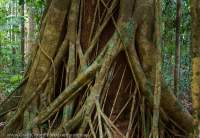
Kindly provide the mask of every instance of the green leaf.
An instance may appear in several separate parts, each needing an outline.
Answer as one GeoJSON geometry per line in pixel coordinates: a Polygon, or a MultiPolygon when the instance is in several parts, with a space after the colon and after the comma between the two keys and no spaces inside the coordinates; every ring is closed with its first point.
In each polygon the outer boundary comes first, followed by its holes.
{"type": "Polygon", "coordinates": [[[15,83],[21,80],[22,78],[22,76],[18,74],[16,75],[15,75],[10,78],[10,82],[13,83],[15,83]]]}

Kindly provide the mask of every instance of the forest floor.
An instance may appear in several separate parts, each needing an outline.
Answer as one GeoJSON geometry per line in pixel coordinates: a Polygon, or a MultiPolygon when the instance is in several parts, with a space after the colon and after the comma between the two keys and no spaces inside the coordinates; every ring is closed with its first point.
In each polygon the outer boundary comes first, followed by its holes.
{"type": "MultiPolygon", "coordinates": [[[[185,108],[186,109],[191,113],[192,113],[192,105],[190,92],[183,92],[185,93],[180,96],[179,100],[185,108]]],[[[120,121],[115,125],[118,126],[119,130],[121,130],[123,132],[127,131],[126,130],[126,128],[128,124],[128,120],[122,120],[120,121]]],[[[0,105],[6,98],[6,97],[3,92],[0,92],[0,105]]],[[[3,129],[4,125],[5,127],[5,122],[1,120],[0,121],[0,130],[3,129]]],[[[116,134],[115,133],[115,138],[120,138],[120,135],[116,134]]],[[[113,117],[114,119],[115,117],[116,116],[111,116],[111,121],[113,117]]]]}

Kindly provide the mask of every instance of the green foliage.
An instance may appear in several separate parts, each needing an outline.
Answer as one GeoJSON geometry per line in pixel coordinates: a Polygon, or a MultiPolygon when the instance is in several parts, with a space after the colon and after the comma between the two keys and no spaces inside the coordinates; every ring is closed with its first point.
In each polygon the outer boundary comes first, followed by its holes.
{"type": "Polygon", "coordinates": [[[13,83],[15,83],[21,80],[22,78],[22,76],[18,74],[16,75],[15,75],[10,78],[10,82],[13,83]]]}
{"type": "Polygon", "coordinates": [[[8,95],[14,90],[14,87],[15,89],[21,80],[22,78],[22,75],[18,74],[14,75],[10,75],[9,73],[4,72],[0,72],[0,79],[1,77],[0,84],[0,89],[3,90],[4,90],[5,94],[8,95]]]}
{"type": "Polygon", "coordinates": [[[36,28],[39,28],[38,24],[39,26],[40,24],[41,16],[43,13],[45,6],[45,2],[46,4],[45,0],[27,0],[26,3],[28,5],[32,7],[34,11],[34,19],[36,23],[36,28]]]}
{"type": "MultiPolygon", "coordinates": [[[[21,24],[23,19],[26,22],[29,16],[29,11],[28,7],[25,15],[26,16],[21,16],[21,8],[22,0],[0,0],[0,57],[1,55],[0,62],[0,90],[6,93],[7,96],[17,85],[18,85],[22,78],[23,70],[21,64],[21,55],[22,57],[21,50],[21,24]]],[[[34,12],[34,19],[36,23],[35,25],[36,31],[37,32],[39,28],[40,19],[43,11],[44,9],[44,1],[42,0],[25,0],[27,7],[33,6],[34,12]]]]}
{"type": "MultiPolygon", "coordinates": [[[[163,23],[163,44],[164,44],[162,48],[163,58],[163,75],[168,85],[173,89],[175,59],[175,40],[176,36],[175,32],[176,18],[176,1],[168,0],[167,0],[163,2],[163,23]]],[[[181,38],[181,44],[180,42],[181,48],[181,58],[180,79],[180,91],[182,92],[186,92],[190,91],[190,86],[191,80],[190,75],[191,77],[191,56],[190,52],[191,38],[191,19],[189,11],[189,1],[187,0],[183,0],[182,3],[182,11],[180,36],[181,38]]],[[[180,93],[183,94],[185,93],[180,93]]]]}

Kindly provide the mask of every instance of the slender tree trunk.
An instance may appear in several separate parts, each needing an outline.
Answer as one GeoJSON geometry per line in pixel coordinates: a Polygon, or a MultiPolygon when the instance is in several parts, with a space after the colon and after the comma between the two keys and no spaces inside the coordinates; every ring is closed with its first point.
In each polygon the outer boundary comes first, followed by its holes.
{"type": "Polygon", "coordinates": [[[176,53],[175,58],[175,65],[174,80],[174,92],[177,97],[179,97],[180,93],[179,90],[180,84],[179,86],[180,81],[179,83],[180,79],[180,56],[181,52],[180,47],[180,32],[181,16],[181,4],[182,4],[181,0],[177,0],[176,17],[176,50],[175,55],[176,53]]]}
{"type": "MultiPolygon", "coordinates": [[[[9,37],[10,41],[10,43],[12,47],[12,67],[13,71],[12,71],[14,75],[16,72],[16,56],[15,58],[16,54],[16,49],[14,45],[15,41],[14,26],[11,24],[10,26],[9,35],[10,39],[9,37]]],[[[10,3],[9,8],[10,12],[9,12],[11,16],[15,16],[15,3],[10,3]]],[[[11,19],[11,23],[13,20],[11,17],[11,19]]]]}
{"type": "Polygon", "coordinates": [[[31,51],[33,50],[31,50],[34,46],[35,38],[34,34],[35,36],[35,25],[36,25],[34,20],[35,18],[34,19],[35,14],[35,10],[33,6],[33,1],[30,1],[32,2],[27,4],[28,16],[28,20],[27,27],[28,25],[27,34],[27,39],[25,52],[26,60],[25,58],[26,64],[28,60],[26,59],[29,59],[31,56],[31,51]]]}
{"type": "Polygon", "coordinates": [[[154,1],[155,5],[155,32],[154,37],[155,45],[157,49],[158,53],[157,51],[156,66],[156,71],[155,76],[156,74],[155,81],[154,96],[154,100],[153,117],[153,122],[152,126],[153,138],[159,138],[159,120],[160,114],[159,116],[160,108],[161,91],[162,73],[162,68],[161,70],[162,65],[161,44],[161,22],[162,24],[161,16],[162,18],[161,14],[162,12],[160,0],[156,0],[154,1]]]}
{"type": "Polygon", "coordinates": [[[21,24],[21,62],[22,70],[24,70],[25,64],[25,16],[24,18],[25,14],[24,15],[25,11],[25,0],[21,0],[21,17],[22,15],[21,24]]]}

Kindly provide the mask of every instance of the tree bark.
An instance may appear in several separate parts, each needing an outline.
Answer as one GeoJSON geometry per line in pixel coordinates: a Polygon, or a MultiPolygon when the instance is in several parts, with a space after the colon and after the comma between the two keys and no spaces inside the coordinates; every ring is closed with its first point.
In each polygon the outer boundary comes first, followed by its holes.
{"type": "Polygon", "coordinates": [[[174,80],[174,93],[178,98],[180,94],[179,92],[179,88],[180,84],[179,86],[180,76],[180,53],[181,55],[180,51],[181,53],[180,46],[180,31],[181,15],[181,2],[182,4],[181,0],[177,0],[176,16],[176,50],[175,54],[176,52],[175,58],[176,56],[175,61],[175,65],[174,80]]]}
{"type": "MultiPolygon", "coordinates": [[[[79,2],[75,0],[52,0],[42,23],[41,34],[37,52],[29,71],[28,75],[28,79],[22,92],[22,98],[14,116],[9,121],[2,131],[4,136],[8,133],[18,131],[26,131],[31,130],[33,134],[37,134],[36,128],[47,133],[78,133],[102,137],[107,136],[123,137],[126,135],[129,137],[142,137],[151,135],[148,130],[152,128],[151,124],[153,104],[153,88],[155,81],[155,73],[156,57],[158,54],[156,46],[153,40],[155,17],[153,1],[146,0],[142,2],[138,0],[119,0],[93,1],[87,0],[79,2]],[[22,118],[24,121],[22,130],[14,125],[22,118]],[[69,107],[73,107],[73,112],[68,116],[64,116],[63,111],[68,111],[69,107]],[[42,126],[48,126],[46,129],[42,126]],[[25,119],[30,116],[31,114],[31,118],[25,119]],[[73,102],[73,106],[69,103],[73,102]],[[103,130],[106,130],[104,134],[103,130]]],[[[160,127],[165,131],[165,135],[174,135],[163,126],[163,123],[177,128],[177,133],[187,135],[191,128],[191,117],[189,113],[183,109],[174,96],[165,85],[164,81],[162,81],[161,107],[160,111],[161,115],[159,119],[160,127]],[[176,122],[177,125],[171,122],[176,122]]]]}
{"type": "Polygon", "coordinates": [[[162,12],[160,0],[156,0],[154,1],[155,7],[155,26],[154,41],[156,47],[158,51],[157,53],[156,64],[156,68],[155,66],[156,71],[155,76],[156,74],[155,78],[154,95],[153,115],[152,133],[153,138],[158,138],[159,136],[159,122],[160,112],[159,114],[160,108],[161,92],[162,70],[162,56],[161,51],[162,47],[161,36],[161,21],[162,23],[161,16],[162,16],[161,14],[162,12]]]}
{"type": "Polygon", "coordinates": [[[21,62],[22,70],[24,70],[25,64],[25,57],[24,59],[25,55],[25,1],[23,0],[21,2],[21,17],[22,15],[21,22],[21,62]]]}
{"type": "Polygon", "coordinates": [[[200,112],[199,107],[200,109],[200,100],[199,102],[200,96],[200,87],[199,89],[200,83],[200,74],[199,70],[200,66],[200,50],[199,52],[200,45],[199,47],[200,39],[199,35],[200,31],[200,9],[199,7],[200,3],[198,0],[195,0],[191,1],[191,6],[192,24],[192,85],[192,97],[193,115],[193,128],[194,132],[193,133],[193,137],[198,137],[200,132],[200,122],[199,118],[200,112]]]}
{"type": "Polygon", "coordinates": [[[35,22],[35,10],[33,6],[33,1],[30,1],[32,2],[27,4],[28,16],[28,20],[27,27],[28,25],[27,32],[27,40],[25,48],[25,56],[26,58],[25,62],[27,63],[28,60],[26,59],[29,59],[31,56],[30,57],[31,53],[31,52],[33,48],[35,45],[34,46],[35,40],[35,32],[36,34],[35,25],[36,25],[35,22]]]}

